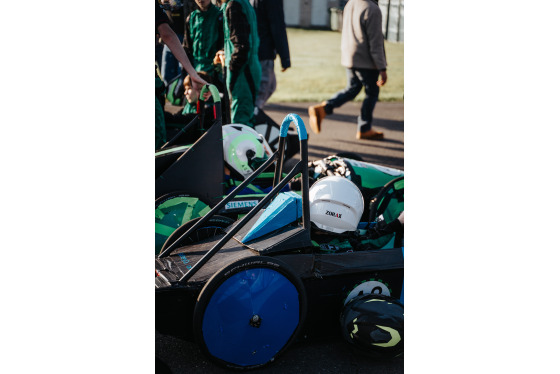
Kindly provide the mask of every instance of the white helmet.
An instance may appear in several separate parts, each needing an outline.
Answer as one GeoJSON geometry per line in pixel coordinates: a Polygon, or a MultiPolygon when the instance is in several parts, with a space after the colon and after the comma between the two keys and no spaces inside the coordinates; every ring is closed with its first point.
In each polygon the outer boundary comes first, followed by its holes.
{"type": "Polygon", "coordinates": [[[264,160],[268,159],[273,153],[270,147],[264,139],[264,137],[248,126],[239,124],[231,124],[222,126],[223,140],[223,149],[225,162],[245,179],[255,171],[264,160]]]}
{"type": "Polygon", "coordinates": [[[362,194],[356,185],[348,179],[338,176],[329,176],[319,180],[313,184],[309,191],[310,205],[310,220],[321,229],[335,233],[339,233],[356,230],[364,209],[364,202],[362,194]]]}

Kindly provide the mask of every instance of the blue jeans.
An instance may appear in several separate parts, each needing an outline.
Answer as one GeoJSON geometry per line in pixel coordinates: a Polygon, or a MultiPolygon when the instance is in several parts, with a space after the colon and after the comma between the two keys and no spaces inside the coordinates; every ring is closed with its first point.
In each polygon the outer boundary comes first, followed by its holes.
{"type": "MultiPolygon", "coordinates": [[[[162,56],[161,73],[162,79],[167,87],[174,78],[178,76],[181,72],[182,66],[175,58],[170,50],[166,44],[163,49],[162,56]]],[[[182,44],[183,35],[177,35],[182,44]]]]}
{"type": "Polygon", "coordinates": [[[270,97],[276,89],[277,84],[274,69],[274,60],[260,60],[262,74],[261,75],[261,81],[258,94],[257,93],[256,106],[261,110],[265,104],[270,97]]]}
{"type": "Polygon", "coordinates": [[[379,75],[379,71],[374,69],[365,69],[347,68],[347,86],[341,91],[335,94],[332,98],[328,100],[324,110],[328,114],[332,114],[334,108],[339,107],[345,103],[354,99],[359,93],[364,86],[365,90],[365,98],[362,104],[360,114],[357,119],[358,131],[363,132],[370,130],[372,126],[374,108],[379,96],[379,88],[376,83],[379,75]]]}

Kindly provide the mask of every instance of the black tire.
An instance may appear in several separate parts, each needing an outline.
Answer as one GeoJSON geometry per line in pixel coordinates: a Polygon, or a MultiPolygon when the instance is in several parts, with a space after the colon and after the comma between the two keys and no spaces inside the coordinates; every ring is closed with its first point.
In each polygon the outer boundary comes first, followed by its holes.
{"type": "Polygon", "coordinates": [[[212,276],[200,293],[194,310],[193,325],[193,335],[202,352],[219,365],[234,369],[251,369],[263,366],[273,361],[292,344],[301,331],[307,312],[307,299],[305,289],[301,280],[287,264],[272,257],[254,256],[237,261],[225,267],[212,276]]]}
{"type": "MultiPolygon", "coordinates": [[[[225,232],[222,230],[235,222],[232,218],[216,215],[211,218],[201,227],[187,237],[180,240],[179,246],[183,246],[197,242],[219,234],[225,232]]],[[[171,234],[164,243],[160,252],[166,249],[183,235],[189,229],[202,218],[198,217],[191,220],[182,225],[171,234]]]]}

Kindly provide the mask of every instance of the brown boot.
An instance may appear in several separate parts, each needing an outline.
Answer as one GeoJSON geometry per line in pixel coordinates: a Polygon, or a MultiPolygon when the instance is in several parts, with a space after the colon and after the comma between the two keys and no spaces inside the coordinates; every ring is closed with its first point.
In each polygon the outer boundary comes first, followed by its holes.
{"type": "Polygon", "coordinates": [[[319,105],[314,106],[310,106],[308,109],[309,116],[310,118],[310,126],[313,132],[318,133],[316,134],[320,133],[321,129],[321,122],[323,118],[325,118],[326,114],[325,109],[326,102],[324,102],[319,105]]]}
{"type": "Polygon", "coordinates": [[[366,139],[370,140],[383,139],[384,136],[382,132],[378,132],[370,129],[371,130],[369,130],[365,132],[358,132],[356,136],[357,139],[366,139]]]}

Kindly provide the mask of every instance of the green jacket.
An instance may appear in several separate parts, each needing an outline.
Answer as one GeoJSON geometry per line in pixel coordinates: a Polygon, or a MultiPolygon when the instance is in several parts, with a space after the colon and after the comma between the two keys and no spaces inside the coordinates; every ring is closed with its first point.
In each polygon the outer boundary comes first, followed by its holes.
{"type": "Polygon", "coordinates": [[[186,27],[184,45],[188,55],[192,57],[192,62],[193,66],[196,71],[204,71],[211,74],[216,68],[212,62],[217,51],[222,49],[224,40],[223,34],[222,17],[222,13],[215,5],[210,4],[208,10],[204,12],[198,9],[192,12],[186,19],[186,27]]]}
{"type": "Polygon", "coordinates": [[[224,14],[224,49],[226,61],[225,62],[230,71],[237,71],[241,69],[245,63],[255,61],[258,63],[259,38],[258,33],[256,16],[253,8],[247,0],[227,0],[222,6],[222,10],[224,14]],[[242,17],[235,17],[238,7],[233,7],[233,1],[241,6],[242,17]]]}
{"type": "Polygon", "coordinates": [[[259,41],[255,11],[247,0],[227,0],[222,6],[224,17],[224,46],[226,70],[226,84],[231,100],[231,123],[237,123],[254,126],[254,107],[261,80],[261,67],[258,58],[259,41]]]}

